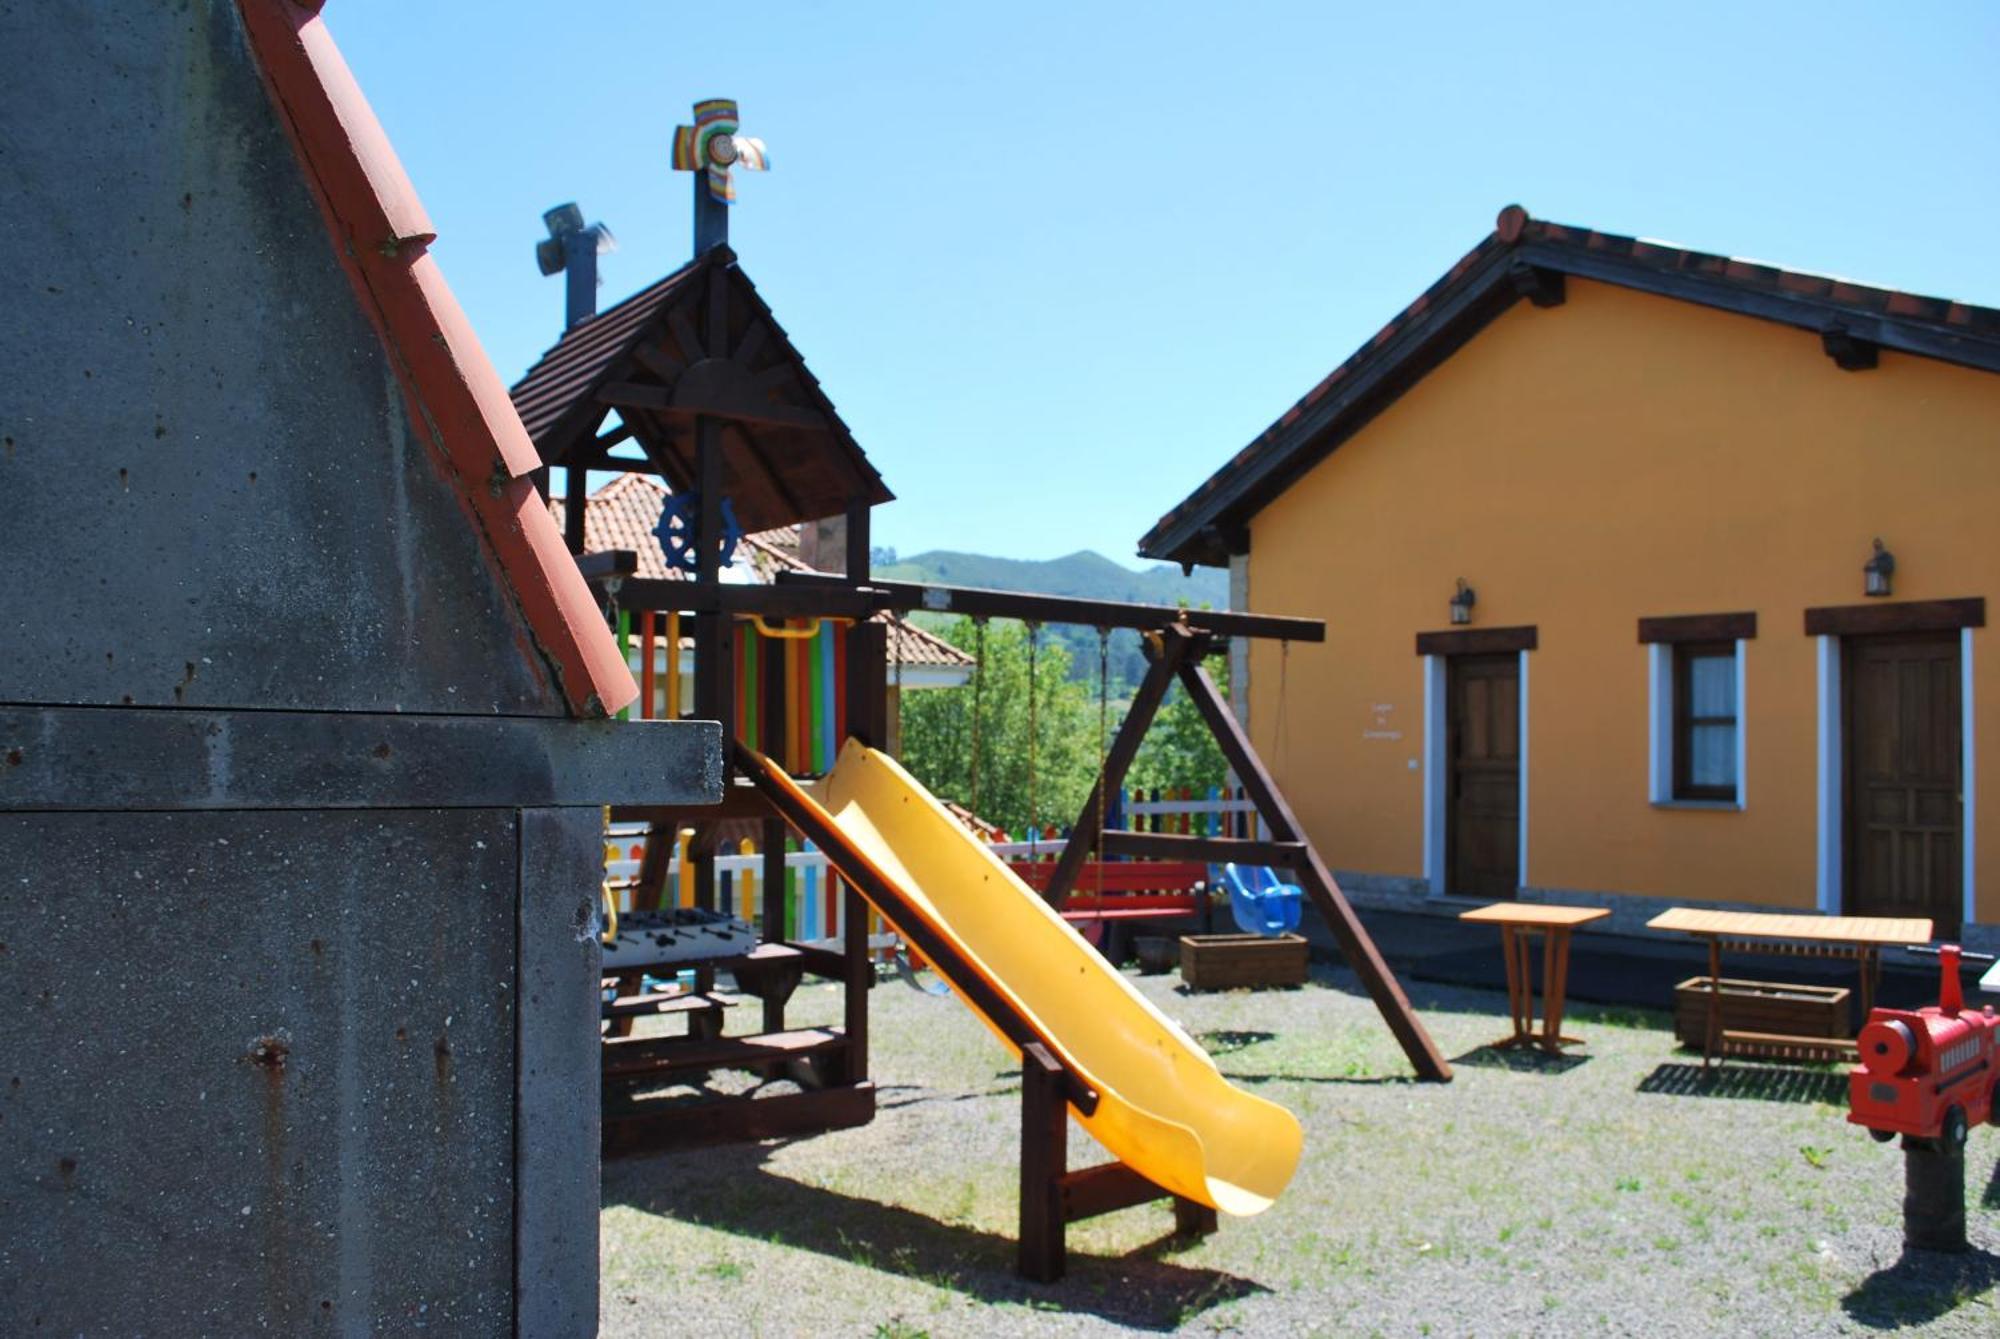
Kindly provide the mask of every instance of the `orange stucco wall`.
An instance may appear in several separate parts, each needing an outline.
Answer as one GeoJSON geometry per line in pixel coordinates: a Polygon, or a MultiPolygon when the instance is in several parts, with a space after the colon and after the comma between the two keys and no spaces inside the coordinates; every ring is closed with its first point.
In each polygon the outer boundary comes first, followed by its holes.
{"type": "MultiPolygon", "coordinates": [[[[1862,603],[1860,567],[1878,534],[1897,555],[1896,599],[2000,595],[2000,377],[1885,352],[1876,371],[1840,372],[1810,333],[1573,278],[1565,305],[1548,310],[1517,304],[1252,520],[1249,583],[1252,608],[1326,618],[1328,643],[1252,650],[1251,732],[1331,865],[1406,877],[1423,871],[1423,679],[1414,633],[1448,626],[1446,601],[1460,575],[1478,590],[1475,626],[1537,625],[1541,648],[1529,654],[1529,886],[1814,907],[1817,865],[1817,651],[1801,620],[1807,606],[1862,603]],[[1648,804],[1648,666],[1635,629],[1639,616],[1730,612],[1756,610],[1760,627],[1746,654],[1746,810],[1715,813],[1648,804]]],[[[1973,632],[1976,748],[1986,774],[1975,792],[1977,920],[2000,921],[2000,648],[1973,632]]]]}

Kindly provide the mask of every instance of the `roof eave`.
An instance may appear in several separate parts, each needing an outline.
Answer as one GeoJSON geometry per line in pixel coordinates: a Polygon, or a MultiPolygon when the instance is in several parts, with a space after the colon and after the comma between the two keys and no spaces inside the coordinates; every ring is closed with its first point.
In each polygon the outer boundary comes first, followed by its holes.
{"type": "Polygon", "coordinates": [[[1251,516],[1302,472],[1301,457],[1308,467],[1337,446],[1522,296],[1509,281],[1517,253],[1497,247],[1481,257],[1476,249],[1467,259],[1472,261],[1443,292],[1433,288],[1422,311],[1392,331],[1345,375],[1333,391],[1288,412],[1247,457],[1225,465],[1174,511],[1202,500],[1183,516],[1171,512],[1140,540],[1139,556],[1158,560],[1220,566],[1229,561],[1224,532],[1245,528],[1251,516]]]}

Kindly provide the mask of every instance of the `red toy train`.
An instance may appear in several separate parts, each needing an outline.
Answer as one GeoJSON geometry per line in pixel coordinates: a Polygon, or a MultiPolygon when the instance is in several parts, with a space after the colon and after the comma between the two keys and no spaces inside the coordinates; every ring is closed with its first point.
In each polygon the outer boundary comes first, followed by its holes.
{"type": "Polygon", "coordinates": [[[1978,1013],[1966,1010],[1959,974],[1961,950],[1953,944],[1938,949],[1942,977],[1939,1004],[1915,1010],[1874,1008],[1857,1041],[1861,1064],[1850,1071],[1850,1122],[1866,1127],[1878,1142],[1900,1135],[1964,1145],[1971,1125],[1990,1121],[2000,1124],[1995,1112],[1996,1081],[2000,1081],[2000,1020],[1990,1005],[1978,1013]]]}

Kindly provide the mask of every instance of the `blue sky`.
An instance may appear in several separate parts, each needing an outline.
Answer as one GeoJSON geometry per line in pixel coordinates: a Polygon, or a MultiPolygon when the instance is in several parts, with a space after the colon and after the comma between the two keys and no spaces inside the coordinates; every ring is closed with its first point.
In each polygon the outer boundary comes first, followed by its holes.
{"type": "Polygon", "coordinates": [[[560,331],[563,280],[540,277],[531,258],[543,208],[574,198],[620,240],[603,267],[606,305],[682,263],[690,252],[690,179],[667,170],[672,132],[697,97],[732,96],[773,156],[770,174],[741,174],[731,238],[745,265],[899,499],[876,513],[877,543],[1047,558],[1089,547],[1129,562],[1143,530],[1477,242],[1506,202],[1547,218],[2000,306],[2000,4],[1523,5],[1432,4],[735,4],[335,0],[325,17],[402,156],[441,234],[434,252],[504,377],[514,380],[560,331]]]}

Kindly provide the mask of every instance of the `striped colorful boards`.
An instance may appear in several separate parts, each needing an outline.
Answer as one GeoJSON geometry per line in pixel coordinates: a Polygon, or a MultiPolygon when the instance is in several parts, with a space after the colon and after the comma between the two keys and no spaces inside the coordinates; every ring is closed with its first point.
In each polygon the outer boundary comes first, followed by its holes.
{"type": "MultiPolygon", "coordinates": [[[[794,776],[821,775],[830,768],[845,736],[846,624],[835,620],[770,625],[769,635],[748,621],[736,624],[732,656],[735,737],[772,757],[794,776]]],[[[636,630],[629,622],[635,615],[621,610],[620,637],[643,687],[637,713],[647,719],[671,717],[677,707],[698,718],[702,713],[676,663],[679,619],[646,611],[636,614],[636,630]]]]}
{"type": "Polygon", "coordinates": [[[845,734],[845,713],[846,639],[841,625],[826,619],[809,637],[766,636],[750,624],[738,624],[734,645],[736,736],[749,746],[770,756],[793,775],[821,775],[831,768],[845,734]],[[774,677],[782,687],[772,687],[774,677]]]}

